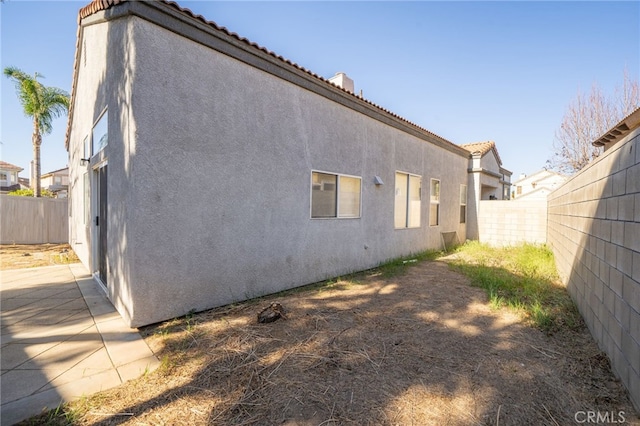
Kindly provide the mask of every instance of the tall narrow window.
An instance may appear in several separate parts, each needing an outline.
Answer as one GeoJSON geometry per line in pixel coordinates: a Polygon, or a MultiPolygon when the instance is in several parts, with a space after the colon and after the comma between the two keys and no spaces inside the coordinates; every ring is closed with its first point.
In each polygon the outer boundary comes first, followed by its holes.
{"type": "Polygon", "coordinates": [[[83,159],[90,159],[91,155],[91,148],[90,139],[88,135],[84,138],[83,145],[83,159]]]}
{"type": "Polygon", "coordinates": [[[429,226],[435,226],[439,225],[439,217],[440,195],[440,180],[435,179],[431,179],[430,204],[430,209],[429,226]]]}
{"type": "Polygon", "coordinates": [[[90,192],[89,173],[85,172],[83,176],[83,213],[84,223],[86,224],[90,223],[90,218],[89,220],[90,212],[90,192]]]}
{"type": "Polygon", "coordinates": [[[460,185],[460,223],[466,223],[466,214],[467,194],[467,186],[465,185],[460,185]]]}
{"type": "Polygon", "coordinates": [[[359,218],[361,209],[361,179],[357,177],[342,175],[319,172],[312,172],[311,218],[359,218]]]}
{"type": "Polygon", "coordinates": [[[105,111],[93,128],[92,137],[92,150],[91,154],[94,155],[104,149],[108,143],[108,111],[105,111]]]}
{"type": "Polygon", "coordinates": [[[406,173],[396,172],[395,191],[395,199],[394,224],[395,228],[413,228],[420,227],[421,209],[421,176],[413,175],[406,173]]]}

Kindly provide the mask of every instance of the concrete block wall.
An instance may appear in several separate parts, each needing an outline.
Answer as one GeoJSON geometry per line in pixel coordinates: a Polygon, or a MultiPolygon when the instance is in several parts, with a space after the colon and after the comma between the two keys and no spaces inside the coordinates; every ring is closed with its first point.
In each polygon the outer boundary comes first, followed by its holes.
{"type": "Polygon", "coordinates": [[[549,196],[548,241],[554,251],[558,269],[592,334],[602,350],[607,353],[614,370],[628,390],[636,409],[640,410],[640,128],[606,151],[599,159],[566,182],[549,196]]]}
{"type": "Polygon", "coordinates": [[[547,200],[517,201],[499,201],[495,200],[485,201],[479,201],[478,227],[479,231],[479,241],[494,246],[508,246],[526,243],[544,244],[547,239],[547,200]]]}

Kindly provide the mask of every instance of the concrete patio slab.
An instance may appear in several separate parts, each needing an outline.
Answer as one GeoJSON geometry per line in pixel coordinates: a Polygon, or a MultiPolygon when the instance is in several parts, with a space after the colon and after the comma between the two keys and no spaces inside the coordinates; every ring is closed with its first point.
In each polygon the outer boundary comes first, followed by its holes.
{"type": "Polygon", "coordinates": [[[68,265],[7,271],[2,271],[0,292],[2,325],[0,340],[1,362],[1,402],[0,425],[10,425],[71,400],[119,385],[157,368],[160,363],[136,330],[128,327],[82,264],[68,265]]]}

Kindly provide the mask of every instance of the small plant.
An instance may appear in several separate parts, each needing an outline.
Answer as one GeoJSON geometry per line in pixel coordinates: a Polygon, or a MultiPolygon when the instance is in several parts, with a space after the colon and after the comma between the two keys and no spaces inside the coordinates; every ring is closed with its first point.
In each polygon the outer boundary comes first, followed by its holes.
{"type": "Polygon", "coordinates": [[[162,375],[169,375],[175,366],[175,364],[172,360],[168,355],[164,355],[160,360],[160,364],[158,368],[157,369],[158,373],[162,375]]]}
{"type": "Polygon", "coordinates": [[[185,320],[186,326],[185,330],[188,332],[192,332],[195,328],[196,322],[194,315],[195,313],[195,309],[191,309],[185,316],[185,320]]]}
{"type": "Polygon", "coordinates": [[[530,309],[531,311],[530,315],[533,322],[537,327],[546,332],[551,332],[553,329],[555,323],[555,319],[553,314],[549,312],[549,310],[542,306],[540,302],[536,302],[531,305],[530,309]]]}

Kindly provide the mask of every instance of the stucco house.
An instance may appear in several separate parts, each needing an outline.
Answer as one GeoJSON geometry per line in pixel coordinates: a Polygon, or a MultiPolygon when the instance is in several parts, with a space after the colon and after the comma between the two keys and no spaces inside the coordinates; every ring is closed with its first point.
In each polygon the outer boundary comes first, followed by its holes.
{"type": "Polygon", "coordinates": [[[549,193],[561,185],[567,180],[567,176],[553,171],[542,169],[530,175],[521,175],[519,179],[513,183],[512,197],[515,199],[538,200],[546,200],[549,193]]]}
{"type": "Polygon", "coordinates": [[[326,279],[376,266],[385,260],[443,246],[443,234],[454,234],[460,242],[467,238],[467,200],[471,152],[353,93],[353,82],[340,72],[329,81],[189,11],[170,1],[94,1],[80,11],[66,147],[69,153],[70,242],[83,263],[89,268],[125,320],[134,327],[326,279]]]}
{"type": "Polygon", "coordinates": [[[479,200],[509,200],[510,196],[511,178],[512,172],[503,167],[501,159],[494,141],[484,141],[460,145],[471,154],[468,172],[468,214],[467,235],[468,239],[479,239],[478,217],[479,205],[479,200]]]}
{"type": "Polygon", "coordinates": [[[9,162],[0,161],[0,193],[4,194],[13,191],[21,189],[18,174],[25,169],[18,166],[8,163],[9,162]]]}
{"type": "Polygon", "coordinates": [[[69,168],[68,167],[50,172],[41,175],[41,187],[55,194],[57,198],[66,198],[67,194],[69,179],[69,168]]]}

